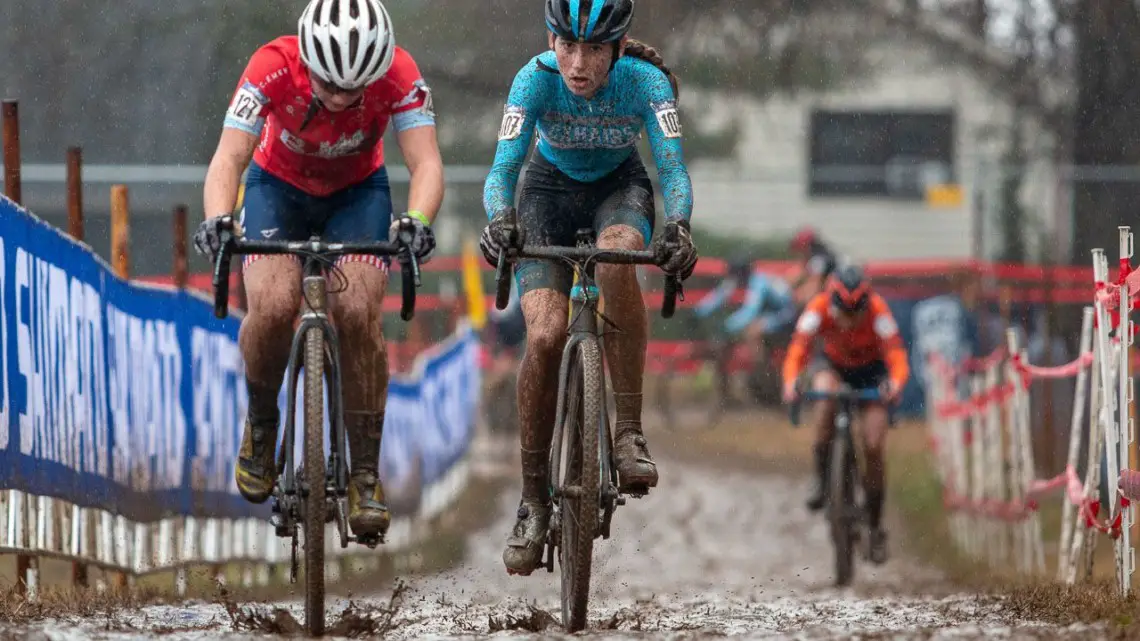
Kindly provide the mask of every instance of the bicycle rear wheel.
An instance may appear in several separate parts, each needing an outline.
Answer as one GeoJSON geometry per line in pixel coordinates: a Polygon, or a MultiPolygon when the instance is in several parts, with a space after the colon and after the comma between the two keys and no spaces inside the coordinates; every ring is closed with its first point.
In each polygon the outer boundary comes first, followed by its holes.
{"type": "Polygon", "coordinates": [[[563,456],[561,487],[565,490],[560,497],[560,555],[562,618],[565,629],[572,634],[586,627],[591,571],[593,543],[597,533],[600,504],[599,434],[602,403],[601,355],[598,344],[590,339],[580,342],[572,357],[564,404],[566,410],[563,422],[563,456]],[[572,397],[576,388],[581,393],[572,397]]]}
{"type": "Polygon", "coordinates": [[[830,456],[828,516],[835,553],[835,581],[837,586],[846,586],[852,581],[854,570],[854,535],[851,517],[854,501],[855,466],[850,441],[837,433],[832,439],[830,456]]]}
{"type": "Polygon", "coordinates": [[[322,330],[318,327],[307,329],[304,363],[305,378],[304,397],[303,486],[308,491],[303,495],[304,507],[303,530],[304,534],[305,602],[305,626],[308,633],[314,636],[324,634],[325,588],[324,563],[326,511],[325,490],[324,413],[323,393],[324,343],[322,330]]]}

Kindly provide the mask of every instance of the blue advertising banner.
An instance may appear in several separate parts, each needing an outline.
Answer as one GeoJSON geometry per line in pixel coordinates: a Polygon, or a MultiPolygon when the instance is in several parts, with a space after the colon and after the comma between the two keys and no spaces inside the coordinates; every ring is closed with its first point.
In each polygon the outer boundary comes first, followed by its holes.
{"type": "MultiPolygon", "coordinates": [[[[247,405],[243,365],[237,343],[238,318],[215,319],[211,302],[196,294],[124,282],[84,245],[68,238],[7,199],[0,196],[0,437],[0,489],[16,489],[110,511],[140,523],[178,514],[221,518],[268,516],[268,505],[252,506],[239,496],[232,475],[247,405]]],[[[463,455],[469,442],[478,390],[475,336],[467,330],[434,351],[411,379],[393,379],[384,440],[382,474],[398,485],[408,484],[413,466],[418,466],[417,487],[436,480],[463,455]]]]}
{"type": "Polygon", "coordinates": [[[69,239],[8,200],[0,198],[0,342],[4,347],[0,364],[3,374],[0,404],[0,487],[68,500],[83,506],[102,508],[142,522],[171,514],[251,515],[254,511],[236,494],[232,474],[241,418],[245,414],[243,368],[236,344],[238,320],[215,320],[206,301],[192,294],[130,284],[119,279],[83,245],[69,239]]]}

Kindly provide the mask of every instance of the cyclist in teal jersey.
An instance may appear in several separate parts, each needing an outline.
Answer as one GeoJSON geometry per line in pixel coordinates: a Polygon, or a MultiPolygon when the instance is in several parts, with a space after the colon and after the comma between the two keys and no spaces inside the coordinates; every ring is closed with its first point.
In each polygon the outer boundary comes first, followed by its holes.
{"type": "MultiPolygon", "coordinates": [[[[669,248],[663,270],[687,279],[698,260],[688,227],[693,203],[691,182],[683,162],[676,79],[654,49],[627,37],[634,8],[634,0],[545,0],[545,15],[550,50],[532,59],[516,74],[504,111],[494,163],[485,184],[484,203],[489,220],[479,243],[486,258],[494,266],[507,240],[502,228],[515,202],[516,182],[537,130],[538,148],[529,163],[519,198],[518,219],[528,245],[574,246],[577,229],[594,228],[600,248],[641,250],[653,236],[655,210],[653,187],[635,146],[643,126],[647,131],[665,201],[665,225],[677,227],[678,246],[669,248]]],[[[569,293],[573,276],[570,267],[550,262],[521,260],[514,268],[526,325],[526,347],[518,379],[523,489],[516,523],[502,558],[511,574],[529,575],[540,561],[551,510],[547,468],[556,407],[558,363],[566,340],[569,293]]],[[[621,488],[657,486],[658,472],[648,450],[641,423],[642,380],[646,348],[647,315],[633,266],[600,264],[596,276],[606,301],[606,313],[622,330],[605,338],[616,406],[614,454],[621,488]]]]}
{"type": "Polygon", "coordinates": [[[695,317],[702,319],[706,318],[728,303],[735,291],[742,288],[746,295],[740,307],[723,321],[723,329],[729,335],[735,336],[744,333],[749,340],[756,340],[760,336],[785,329],[794,323],[797,313],[789,285],[782,279],[753,268],[752,261],[734,256],[729,262],[729,269],[725,279],[694,306],[695,317]]]}

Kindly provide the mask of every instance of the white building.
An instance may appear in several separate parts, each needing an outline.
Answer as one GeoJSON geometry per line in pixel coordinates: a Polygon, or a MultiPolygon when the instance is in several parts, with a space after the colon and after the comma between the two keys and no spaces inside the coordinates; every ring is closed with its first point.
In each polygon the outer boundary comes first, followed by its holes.
{"type": "MultiPolygon", "coordinates": [[[[809,91],[763,99],[691,94],[687,127],[715,127],[735,117],[743,129],[734,161],[698,160],[690,164],[695,193],[694,225],[707,221],[725,230],[757,237],[789,234],[800,225],[812,224],[839,250],[857,259],[967,258],[973,254],[975,242],[982,241],[981,254],[989,257],[1002,241],[994,225],[999,163],[1009,137],[1011,110],[1009,102],[990,89],[975,68],[950,62],[931,46],[895,29],[870,27],[870,22],[859,26],[867,40],[867,73],[827,92],[809,91]],[[864,179],[864,195],[813,195],[813,113],[830,112],[833,116],[817,115],[816,157],[832,156],[832,170],[815,168],[816,178],[864,179]],[[961,185],[961,202],[933,206],[922,197],[924,186],[945,183],[961,185]],[[889,127],[853,125],[849,113],[863,112],[863,120],[894,121],[889,127]],[[862,166],[834,167],[844,154],[862,166]],[[915,195],[910,198],[890,194],[909,190],[915,195]],[[947,149],[938,149],[938,137],[944,136],[947,149]]],[[[1030,133],[1032,163],[1019,196],[1033,224],[1052,229],[1058,202],[1068,211],[1066,196],[1059,197],[1047,138],[1030,133]]]]}

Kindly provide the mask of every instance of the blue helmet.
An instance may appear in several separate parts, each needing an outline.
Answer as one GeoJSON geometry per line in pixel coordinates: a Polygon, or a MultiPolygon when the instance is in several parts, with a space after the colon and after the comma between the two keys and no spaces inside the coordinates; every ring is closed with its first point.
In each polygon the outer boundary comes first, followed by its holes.
{"type": "Polygon", "coordinates": [[[616,42],[628,33],[634,8],[634,0],[545,0],[545,20],[548,29],[557,36],[572,41],[598,44],[616,42]]]}

